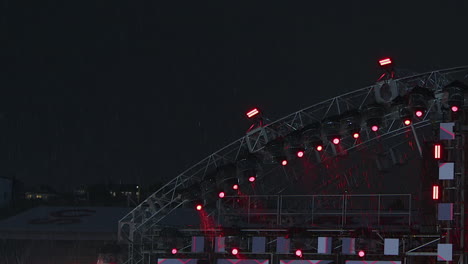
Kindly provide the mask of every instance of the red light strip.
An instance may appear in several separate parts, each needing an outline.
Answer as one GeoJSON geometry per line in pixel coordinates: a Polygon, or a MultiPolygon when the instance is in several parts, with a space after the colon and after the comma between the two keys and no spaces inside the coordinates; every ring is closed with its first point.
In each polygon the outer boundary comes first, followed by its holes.
{"type": "Polygon", "coordinates": [[[441,159],[441,145],[439,144],[435,144],[434,147],[434,158],[437,159],[441,159]]]}
{"type": "Polygon", "coordinates": [[[248,117],[249,118],[251,118],[259,113],[258,109],[256,108],[250,111],[246,114],[248,117]]]}
{"type": "Polygon", "coordinates": [[[433,200],[438,200],[439,198],[439,187],[438,185],[434,185],[433,188],[433,194],[432,196],[433,200]]]}
{"type": "Polygon", "coordinates": [[[385,58],[387,59],[383,59],[379,61],[380,65],[383,66],[393,63],[392,62],[390,58],[385,58]]]}

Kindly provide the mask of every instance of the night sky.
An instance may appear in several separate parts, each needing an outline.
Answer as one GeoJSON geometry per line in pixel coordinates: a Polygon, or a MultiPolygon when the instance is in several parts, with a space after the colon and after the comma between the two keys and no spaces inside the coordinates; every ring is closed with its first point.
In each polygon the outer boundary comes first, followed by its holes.
{"type": "Polygon", "coordinates": [[[295,4],[290,1],[271,1],[262,3],[230,1],[207,3],[199,1],[115,1],[86,3],[79,1],[33,1],[27,2],[2,0],[0,8],[0,129],[0,176],[15,176],[29,185],[48,184],[58,189],[70,189],[80,184],[110,181],[148,185],[160,181],[166,181],[218,149],[243,136],[249,125],[243,114],[253,106],[258,106],[273,120],[333,96],[372,84],[380,74],[376,61],[383,56],[391,56],[399,68],[416,72],[468,65],[468,1],[462,1],[330,1],[312,1],[310,5],[295,4]]]}

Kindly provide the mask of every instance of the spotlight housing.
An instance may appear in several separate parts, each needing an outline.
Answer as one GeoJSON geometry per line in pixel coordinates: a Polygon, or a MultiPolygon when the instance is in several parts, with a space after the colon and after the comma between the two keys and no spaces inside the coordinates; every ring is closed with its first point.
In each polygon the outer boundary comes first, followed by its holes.
{"type": "Polygon", "coordinates": [[[302,257],[303,256],[302,251],[301,249],[297,249],[295,252],[295,255],[298,257],[302,257]]]}
{"type": "Polygon", "coordinates": [[[339,137],[335,137],[332,139],[332,143],[336,145],[338,145],[340,142],[340,138],[339,137]]]}

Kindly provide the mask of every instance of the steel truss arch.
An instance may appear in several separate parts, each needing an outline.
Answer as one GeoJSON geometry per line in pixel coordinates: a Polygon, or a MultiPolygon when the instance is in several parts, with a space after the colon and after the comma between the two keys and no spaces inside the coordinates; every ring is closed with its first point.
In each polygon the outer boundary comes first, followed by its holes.
{"type": "MultiPolygon", "coordinates": [[[[378,83],[318,103],[300,110],[250,131],[244,136],[215,152],[186,170],[171,180],[157,191],[152,194],[119,221],[118,228],[118,237],[121,242],[128,243],[131,256],[128,263],[143,263],[142,246],[145,242],[144,234],[156,226],[168,214],[186,203],[187,199],[183,197],[182,192],[191,186],[200,182],[207,173],[225,164],[234,163],[246,153],[257,153],[263,151],[267,143],[276,138],[285,136],[292,132],[299,130],[312,123],[320,122],[326,118],[339,115],[349,110],[358,109],[375,102],[374,93],[378,83]]],[[[413,130],[433,124],[441,121],[443,117],[443,106],[442,89],[452,81],[457,74],[468,72],[468,66],[453,68],[443,69],[387,81],[394,82],[401,94],[408,93],[414,86],[426,87],[435,93],[436,98],[430,101],[426,115],[420,120],[411,126],[413,130]]],[[[366,129],[363,134],[360,143],[348,136],[343,137],[341,144],[342,148],[338,152],[332,144],[327,144],[321,158],[336,155],[341,151],[348,151],[360,146],[367,145],[378,138],[366,129]]],[[[384,115],[382,127],[386,129],[380,133],[380,137],[390,137],[403,133],[405,127],[399,120],[397,112],[388,112],[384,115]]]]}

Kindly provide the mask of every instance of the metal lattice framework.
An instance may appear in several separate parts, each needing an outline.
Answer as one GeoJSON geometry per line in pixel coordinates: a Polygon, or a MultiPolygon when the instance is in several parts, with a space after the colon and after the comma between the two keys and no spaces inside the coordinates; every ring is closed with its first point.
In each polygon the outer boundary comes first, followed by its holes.
{"type": "MultiPolygon", "coordinates": [[[[176,209],[182,206],[187,200],[183,197],[182,192],[191,186],[201,181],[206,174],[224,164],[235,163],[244,153],[255,153],[263,151],[267,143],[276,138],[285,136],[310,124],[321,121],[329,117],[336,116],[353,109],[359,110],[366,106],[375,102],[375,91],[382,82],[370,86],[329,99],[298,111],[250,131],[243,137],[222,148],[186,170],[171,180],[161,188],[150,196],[119,221],[118,230],[119,241],[129,244],[129,258],[127,263],[144,263],[143,257],[144,245],[151,242],[146,240],[152,237],[144,235],[158,225],[162,219],[176,209]]],[[[428,111],[422,119],[414,123],[411,127],[415,135],[417,129],[439,122],[443,119],[443,97],[442,89],[461,73],[466,73],[468,66],[434,71],[402,78],[385,80],[383,83],[391,83],[397,87],[400,94],[404,94],[410,91],[415,86],[425,87],[433,91],[437,97],[429,102],[428,111]]],[[[322,159],[335,155],[339,152],[346,151],[372,143],[377,137],[375,133],[371,133],[367,128],[363,128],[363,132],[359,141],[355,140],[350,136],[343,136],[339,151],[331,144],[326,144],[324,151],[320,155],[322,159]]],[[[403,133],[406,128],[402,123],[397,111],[388,111],[383,117],[382,129],[379,134],[378,138],[396,136],[403,133]]]]}

